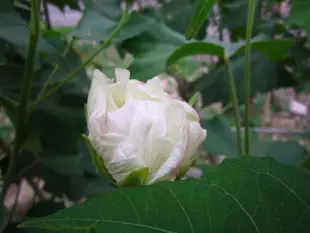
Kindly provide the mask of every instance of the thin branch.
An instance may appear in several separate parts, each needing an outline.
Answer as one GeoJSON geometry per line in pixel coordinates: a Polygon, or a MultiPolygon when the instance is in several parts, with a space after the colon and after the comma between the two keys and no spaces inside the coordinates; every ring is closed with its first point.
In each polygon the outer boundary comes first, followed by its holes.
{"type": "MultiPolygon", "coordinates": [[[[52,71],[48,77],[42,88],[39,93],[36,101],[39,101],[44,95],[48,87],[52,81],[55,75],[58,71],[60,67],[59,68],[59,64],[57,64],[52,71]]],[[[73,38],[67,46],[62,56],[64,59],[68,53],[73,46],[74,41],[75,43],[75,38],[73,38]]]]}
{"type": "Polygon", "coordinates": [[[97,51],[96,51],[82,64],[69,75],[57,85],[48,92],[41,98],[35,101],[35,103],[30,107],[32,108],[40,102],[47,98],[59,90],[62,86],[66,84],[73,78],[85,67],[92,62],[93,59],[104,49],[110,44],[112,40],[124,25],[127,21],[129,12],[129,5],[126,0],[126,7],[124,13],[120,22],[118,25],[111,34],[107,40],[106,39],[97,51]]]}
{"type": "Polygon", "coordinates": [[[244,151],[242,143],[241,123],[240,111],[238,101],[236,88],[233,76],[231,65],[229,58],[227,57],[228,58],[224,58],[224,60],[227,72],[228,72],[228,77],[230,93],[231,93],[231,98],[233,109],[236,127],[237,129],[237,142],[240,155],[244,155],[244,151]]]}
{"type": "Polygon", "coordinates": [[[246,34],[245,55],[244,79],[244,90],[245,112],[245,155],[249,155],[250,151],[250,145],[251,141],[250,136],[250,129],[249,131],[250,125],[250,95],[251,91],[250,87],[251,81],[251,41],[253,24],[255,11],[255,0],[249,0],[248,3],[248,8],[247,23],[246,34]]]}
{"type": "Polygon", "coordinates": [[[52,28],[51,24],[50,17],[49,13],[47,0],[43,0],[43,8],[46,24],[48,29],[51,29],[52,28]]]}

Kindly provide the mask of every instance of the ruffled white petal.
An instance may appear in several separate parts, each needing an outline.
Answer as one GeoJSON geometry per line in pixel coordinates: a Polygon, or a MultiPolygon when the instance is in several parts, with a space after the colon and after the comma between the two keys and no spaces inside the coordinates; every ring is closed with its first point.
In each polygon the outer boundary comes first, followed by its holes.
{"type": "Polygon", "coordinates": [[[97,152],[103,159],[106,167],[113,178],[118,182],[124,180],[132,171],[140,169],[145,167],[143,163],[140,159],[136,154],[135,149],[136,149],[130,142],[127,137],[121,135],[113,134],[107,134],[102,137],[94,142],[95,148],[97,152]]]}
{"type": "Polygon", "coordinates": [[[127,83],[129,80],[130,76],[130,72],[128,70],[119,68],[116,68],[115,70],[115,74],[116,82],[125,83],[127,83]]]}

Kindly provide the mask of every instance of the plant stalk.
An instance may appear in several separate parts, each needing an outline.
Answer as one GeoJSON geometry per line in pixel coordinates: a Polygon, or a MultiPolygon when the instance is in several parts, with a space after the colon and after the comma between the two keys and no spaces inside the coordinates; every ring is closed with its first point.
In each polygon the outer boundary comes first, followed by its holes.
{"type": "Polygon", "coordinates": [[[36,53],[37,43],[39,38],[40,32],[40,8],[41,0],[33,0],[32,3],[31,22],[30,22],[28,42],[27,55],[23,74],[20,99],[19,108],[16,127],[16,135],[14,141],[14,145],[12,154],[11,154],[7,172],[6,173],[4,179],[3,193],[5,194],[8,188],[9,184],[13,181],[16,174],[16,167],[17,159],[24,139],[25,131],[24,133],[25,126],[28,116],[28,112],[27,108],[29,99],[31,94],[33,73],[36,59],[36,53]]]}
{"type": "Polygon", "coordinates": [[[256,1],[254,0],[249,0],[248,3],[248,9],[247,22],[246,35],[245,56],[244,86],[244,90],[245,112],[245,143],[244,141],[245,147],[245,151],[244,155],[249,155],[250,151],[250,145],[251,141],[250,134],[250,95],[251,91],[250,87],[251,83],[251,43],[252,31],[254,19],[256,1]]]}
{"type": "Polygon", "coordinates": [[[227,57],[228,58],[224,58],[225,64],[228,74],[229,84],[231,95],[232,103],[234,114],[235,121],[237,134],[237,142],[240,155],[244,155],[244,152],[242,142],[241,122],[240,112],[239,107],[236,89],[233,76],[231,65],[229,58],[227,57]]]}
{"type": "Polygon", "coordinates": [[[91,63],[92,60],[104,49],[110,44],[112,40],[117,34],[125,24],[127,22],[129,13],[129,5],[127,2],[126,5],[125,10],[119,24],[118,25],[111,34],[108,38],[108,39],[104,41],[97,51],[96,51],[82,64],[70,74],[62,81],[43,96],[41,98],[37,99],[33,105],[37,105],[38,103],[52,95],[52,94],[56,92],[64,85],[68,83],[71,79],[75,77],[77,73],[83,69],[86,66],[91,63]]]}

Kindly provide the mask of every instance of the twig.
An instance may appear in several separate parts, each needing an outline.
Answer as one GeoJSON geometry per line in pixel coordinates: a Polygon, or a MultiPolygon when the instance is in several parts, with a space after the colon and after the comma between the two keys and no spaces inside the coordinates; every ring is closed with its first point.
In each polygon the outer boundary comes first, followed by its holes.
{"type": "Polygon", "coordinates": [[[251,41],[253,24],[255,11],[255,0],[249,0],[248,3],[248,8],[247,23],[246,34],[245,55],[244,79],[244,90],[245,112],[245,155],[249,155],[250,149],[250,145],[251,141],[250,136],[250,129],[249,131],[250,125],[250,95],[251,91],[250,87],[251,81],[251,41]]]}
{"type": "Polygon", "coordinates": [[[126,4],[125,11],[119,24],[118,25],[111,34],[107,40],[105,40],[98,50],[93,53],[87,60],[76,69],[57,85],[48,92],[41,98],[35,101],[35,103],[30,107],[32,108],[33,107],[43,100],[47,98],[56,92],[64,85],[68,83],[71,79],[75,77],[78,72],[79,72],[85,67],[92,62],[93,59],[105,48],[110,44],[112,40],[124,25],[127,21],[129,12],[129,2],[128,4],[126,0],[126,4]]]}
{"type": "Polygon", "coordinates": [[[228,72],[229,89],[230,89],[231,98],[233,109],[235,121],[237,132],[237,142],[240,155],[244,155],[244,150],[242,142],[241,126],[241,122],[240,111],[238,101],[236,88],[233,76],[231,65],[230,61],[228,57],[226,58],[225,56],[224,60],[227,72],[228,72]]]}
{"type": "Polygon", "coordinates": [[[52,26],[51,25],[50,17],[48,7],[47,0],[43,0],[43,7],[44,13],[46,24],[48,29],[51,29],[52,26]]]}
{"type": "MultiPolygon", "coordinates": [[[[37,101],[39,101],[44,96],[45,92],[52,81],[55,75],[58,71],[60,67],[59,68],[59,64],[58,64],[54,66],[54,68],[48,77],[42,88],[37,96],[36,102],[37,101]]],[[[73,38],[70,42],[66,47],[66,48],[62,56],[64,59],[72,47],[74,42],[75,42],[75,38],[73,38]]]]}

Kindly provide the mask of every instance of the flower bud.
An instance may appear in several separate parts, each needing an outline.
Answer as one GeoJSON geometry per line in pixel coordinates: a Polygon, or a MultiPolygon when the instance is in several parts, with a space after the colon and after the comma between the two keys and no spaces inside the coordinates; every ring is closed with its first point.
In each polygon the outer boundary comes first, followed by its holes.
{"type": "Polygon", "coordinates": [[[187,103],[170,97],[163,89],[158,78],[154,78],[144,83],[129,79],[130,75],[129,71],[122,69],[115,69],[115,83],[98,70],[93,70],[92,83],[88,96],[87,109],[88,137],[84,136],[91,150],[93,160],[98,170],[104,173],[118,186],[146,185],[165,180],[174,180],[181,177],[187,172],[195,158],[195,153],[198,147],[206,139],[206,130],[201,128],[197,112],[187,103]]]}

